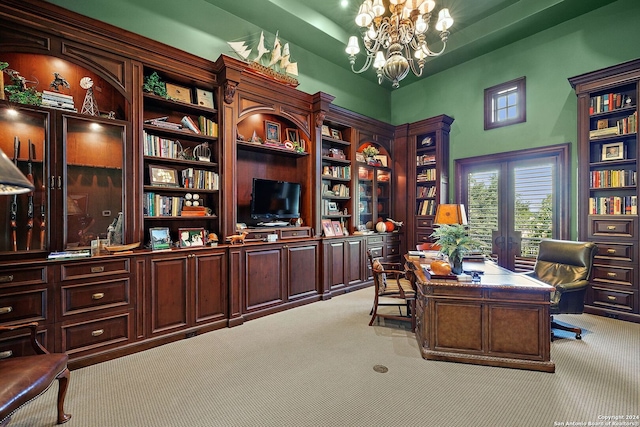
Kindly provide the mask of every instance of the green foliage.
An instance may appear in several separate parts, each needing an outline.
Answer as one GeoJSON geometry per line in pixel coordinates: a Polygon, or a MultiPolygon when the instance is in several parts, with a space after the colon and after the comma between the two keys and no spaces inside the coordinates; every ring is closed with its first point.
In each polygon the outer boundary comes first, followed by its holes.
{"type": "Polygon", "coordinates": [[[451,262],[457,259],[462,260],[463,256],[470,251],[477,248],[480,243],[470,237],[469,236],[465,227],[459,224],[444,224],[438,226],[431,235],[435,243],[440,246],[440,252],[448,256],[451,262]]]}
{"type": "Polygon", "coordinates": [[[161,79],[157,72],[154,72],[150,75],[144,78],[143,89],[146,92],[152,93],[161,97],[168,98],[166,87],[165,83],[161,79]]]}
{"type": "Polygon", "coordinates": [[[8,67],[9,64],[6,62],[0,62],[0,71],[1,71],[8,67]]]}
{"type": "Polygon", "coordinates": [[[35,88],[27,88],[26,90],[22,90],[19,86],[14,85],[5,86],[5,91],[9,94],[8,99],[9,101],[22,104],[33,105],[41,105],[42,101],[42,94],[36,91],[35,88]]]}
{"type": "Polygon", "coordinates": [[[372,157],[379,154],[379,150],[374,146],[373,145],[369,145],[362,150],[362,152],[365,156],[366,157],[372,157]]]}

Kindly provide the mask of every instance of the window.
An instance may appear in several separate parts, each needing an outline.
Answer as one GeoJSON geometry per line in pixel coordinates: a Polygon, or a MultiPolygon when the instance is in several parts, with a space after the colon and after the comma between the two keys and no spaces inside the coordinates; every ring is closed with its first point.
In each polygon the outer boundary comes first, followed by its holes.
{"type": "Polygon", "coordinates": [[[513,124],[526,122],[526,109],[525,76],[487,89],[485,89],[485,130],[492,129],[513,124]]]}

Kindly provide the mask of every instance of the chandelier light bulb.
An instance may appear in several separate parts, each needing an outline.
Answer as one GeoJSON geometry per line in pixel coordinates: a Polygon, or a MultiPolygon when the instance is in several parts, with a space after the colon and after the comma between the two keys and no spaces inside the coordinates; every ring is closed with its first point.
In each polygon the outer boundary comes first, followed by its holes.
{"type": "Polygon", "coordinates": [[[367,37],[372,40],[377,38],[377,33],[374,25],[372,24],[371,24],[365,35],[367,37]]]}
{"type": "Polygon", "coordinates": [[[420,14],[425,14],[429,13],[434,9],[435,5],[435,1],[433,0],[426,0],[418,7],[420,14]]]}
{"type": "Polygon", "coordinates": [[[405,8],[407,8],[411,10],[419,8],[421,5],[425,0],[407,0],[405,3],[405,8]]]}
{"type": "Polygon", "coordinates": [[[370,25],[372,21],[372,17],[370,12],[371,8],[370,7],[371,1],[367,0],[360,6],[358,14],[355,19],[356,24],[361,27],[366,27],[370,25]]]}
{"type": "Polygon", "coordinates": [[[379,69],[383,68],[386,62],[384,55],[381,51],[378,51],[376,55],[375,60],[373,64],[374,68],[379,69]]]}
{"type": "Polygon", "coordinates": [[[382,16],[385,12],[385,8],[382,2],[382,0],[374,0],[371,9],[371,11],[374,15],[376,17],[382,16]]]}
{"type": "Polygon", "coordinates": [[[354,55],[358,54],[360,50],[357,36],[350,36],[348,44],[346,50],[345,48],[346,53],[350,55],[354,55]]]}
{"type": "Polygon", "coordinates": [[[415,25],[415,27],[416,33],[421,34],[425,32],[427,30],[428,26],[427,22],[424,19],[422,15],[419,15],[417,19],[415,25]]]}
{"type": "Polygon", "coordinates": [[[436,24],[436,29],[439,31],[446,31],[452,26],[454,21],[449,12],[448,7],[440,10],[438,18],[438,22],[436,24]]]}

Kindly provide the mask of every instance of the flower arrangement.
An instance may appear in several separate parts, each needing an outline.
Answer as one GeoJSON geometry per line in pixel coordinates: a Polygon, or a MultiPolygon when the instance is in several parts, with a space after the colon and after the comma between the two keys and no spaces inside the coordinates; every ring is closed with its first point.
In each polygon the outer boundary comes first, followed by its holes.
{"type": "Polygon", "coordinates": [[[457,274],[462,273],[462,261],[465,254],[479,246],[479,242],[469,237],[467,231],[463,225],[457,224],[444,224],[437,227],[430,236],[434,239],[434,243],[438,245],[442,254],[447,255],[452,266],[452,273],[457,274]]]}
{"type": "Polygon", "coordinates": [[[372,145],[368,145],[370,146],[366,146],[362,151],[363,154],[368,158],[373,158],[374,156],[379,154],[379,150],[374,146],[372,145]]]}

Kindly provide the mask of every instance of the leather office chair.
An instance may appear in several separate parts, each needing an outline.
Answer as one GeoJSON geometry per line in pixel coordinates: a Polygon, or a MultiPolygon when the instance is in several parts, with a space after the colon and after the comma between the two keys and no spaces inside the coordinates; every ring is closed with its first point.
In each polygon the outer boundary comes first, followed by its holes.
{"type": "MultiPolygon", "coordinates": [[[[585,293],[592,267],[594,257],[597,251],[596,245],[591,242],[579,242],[548,239],[541,241],[538,255],[533,272],[527,274],[556,288],[551,297],[550,314],[579,314],[583,313],[585,293]]],[[[582,329],[574,327],[570,327],[554,322],[552,317],[551,328],[574,332],[577,339],[581,339],[582,329]]]]}
{"type": "Polygon", "coordinates": [[[13,414],[24,405],[36,398],[43,393],[52,385],[53,381],[57,379],[59,383],[57,405],[57,424],[66,423],[72,416],[65,413],[63,407],[70,375],[67,365],[68,356],[63,353],[55,353],[51,354],[37,341],[36,334],[37,321],[32,323],[10,326],[0,326],[0,333],[19,330],[26,328],[30,329],[30,341],[36,354],[32,355],[16,357],[10,357],[0,360],[0,427],[4,427],[8,425],[13,414]]]}
{"type": "Polygon", "coordinates": [[[416,294],[412,282],[405,278],[405,273],[402,264],[394,263],[385,263],[373,258],[370,249],[367,253],[374,280],[375,290],[374,302],[370,313],[372,316],[368,326],[371,326],[376,318],[385,318],[403,321],[409,321],[411,324],[411,330],[415,331],[415,298],[416,294]],[[388,314],[378,313],[379,306],[394,306],[398,307],[398,314],[388,314]],[[404,306],[406,314],[401,313],[404,306]]]}

